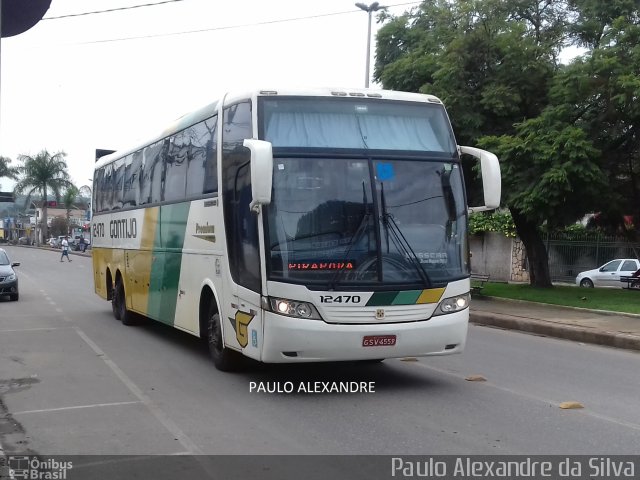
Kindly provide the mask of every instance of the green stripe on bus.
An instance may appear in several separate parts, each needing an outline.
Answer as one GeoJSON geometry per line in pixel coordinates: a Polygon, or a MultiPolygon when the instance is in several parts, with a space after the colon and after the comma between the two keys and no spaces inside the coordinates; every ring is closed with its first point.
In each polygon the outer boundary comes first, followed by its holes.
{"type": "Polygon", "coordinates": [[[380,292],[374,293],[367,303],[366,307],[367,306],[382,306],[391,305],[393,301],[399,292],[394,291],[392,292],[380,292]]]}
{"type": "Polygon", "coordinates": [[[148,307],[149,316],[153,317],[166,324],[173,325],[174,323],[182,259],[182,254],[190,205],[190,202],[177,204],[160,207],[159,229],[157,227],[154,243],[153,261],[152,261],[148,307]]]}
{"type": "Polygon", "coordinates": [[[403,305],[409,305],[430,303],[434,303],[438,302],[444,292],[445,288],[437,288],[433,289],[418,290],[404,291],[398,291],[380,292],[374,293],[365,306],[380,306],[403,305]]]}
{"type": "Polygon", "coordinates": [[[399,292],[395,299],[392,301],[392,305],[411,305],[416,304],[418,299],[423,291],[421,290],[416,290],[414,291],[403,291],[399,292]]]}

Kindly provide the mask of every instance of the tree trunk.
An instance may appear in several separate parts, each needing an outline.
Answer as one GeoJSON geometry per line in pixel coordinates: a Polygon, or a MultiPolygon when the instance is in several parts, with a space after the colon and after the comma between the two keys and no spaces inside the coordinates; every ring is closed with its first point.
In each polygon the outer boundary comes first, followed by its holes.
{"type": "Polygon", "coordinates": [[[43,243],[47,241],[48,237],[48,225],[47,212],[48,214],[47,207],[48,207],[47,202],[47,190],[46,185],[43,191],[43,203],[42,212],[41,227],[41,231],[42,239],[43,243]]]}
{"type": "Polygon", "coordinates": [[[530,286],[546,288],[552,287],[548,262],[548,256],[545,245],[539,232],[536,224],[530,221],[518,211],[514,209],[510,209],[517,232],[524,245],[528,261],[530,281],[530,286]]]}

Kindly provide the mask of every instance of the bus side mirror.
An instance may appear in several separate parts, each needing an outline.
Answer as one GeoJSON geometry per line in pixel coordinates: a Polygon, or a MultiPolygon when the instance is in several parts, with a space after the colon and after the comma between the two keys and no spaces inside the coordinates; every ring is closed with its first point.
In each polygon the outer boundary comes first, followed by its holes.
{"type": "Polygon", "coordinates": [[[251,151],[251,178],[252,200],[250,204],[251,211],[259,212],[259,205],[267,205],[271,203],[272,184],[273,172],[273,163],[272,146],[270,142],[259,140],[249,139],[245,139],[243,145],[251,151]]]}
{"type": "Polygon", "coordinates": [[[480,212],[495,209],[500,206],[501,194],[501,176],[500,167],[498,159],[494,154],[484,150],[472,147],[462,146],[458,146],[460,154],[467,154],[477,158],[480,162],[484,199],[485,205],[476,207],[469,207],[469,212],[480,212]]]}

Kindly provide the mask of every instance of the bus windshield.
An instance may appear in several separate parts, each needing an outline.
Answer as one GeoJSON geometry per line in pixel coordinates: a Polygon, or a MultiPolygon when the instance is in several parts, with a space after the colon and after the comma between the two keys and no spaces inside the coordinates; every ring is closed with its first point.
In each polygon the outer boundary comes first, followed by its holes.
{"type": "Polygon", "coordinates": [[[284,98],[262,98],[262,137],[276,147],[374,150],[428,152],[433,155],[451,158],[456,155],[456,143],[443,105],[420,102],[401,102],[354,98],[284,98]]]}
{"type": "Polygon", "coordinates": [[[406,159],[308,158],[303,157],[289,158],[275,157],[272,202],[267,209],[267,258],[269,279],[294,283],[315,284],[320,288],[340,288],[412,285],[425,288],[442,284],[468,275],[466,232],[467,221],[461,169],[457,163],[448,161],[406,159]]]}

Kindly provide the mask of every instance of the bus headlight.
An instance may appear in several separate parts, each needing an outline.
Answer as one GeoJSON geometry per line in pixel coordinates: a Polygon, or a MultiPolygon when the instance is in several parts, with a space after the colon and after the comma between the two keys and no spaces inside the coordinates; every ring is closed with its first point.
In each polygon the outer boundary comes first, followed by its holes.
{"type": "Polygon", "coordinates": [[[435,316],[448,314],[461,311],[469,307],[469,303],[470,297],[469,293],[464,294],[442,300],[433,315],[435,316]]]}
{"type": "Polygon", "coordinates": [[[307,302],[296,301],[292,300],[270,297],[270,302],[271,310],[276,313],[287,316],[306,319],[321,319],[319,314],[313,305],[307,302]]]}

